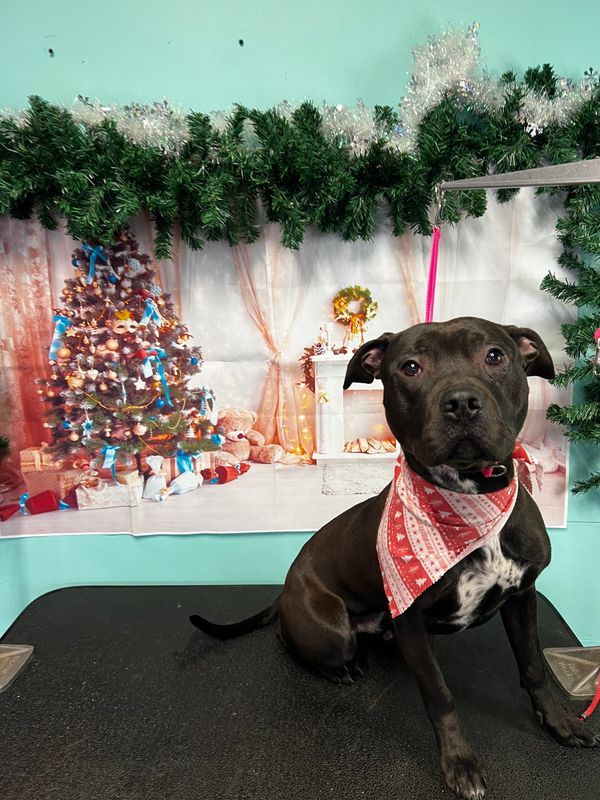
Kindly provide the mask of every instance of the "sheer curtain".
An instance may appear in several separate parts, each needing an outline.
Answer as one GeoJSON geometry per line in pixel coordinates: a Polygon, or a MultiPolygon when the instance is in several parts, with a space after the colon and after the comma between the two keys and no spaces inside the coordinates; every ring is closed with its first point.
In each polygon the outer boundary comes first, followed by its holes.
{"type": "Polygon", "coordinates": [[[19,464],[18,454],[20,449],[49,439],[43,424],[40,399],[36,392],[36,379],[49,375],[48,352],[53,332],[52,309],[62,286],[58,264],[64,261],[69,262],[72,242],[62,231],[46,232],[38,222],[0,218],[0,434],[7,435],[11,443],[11,456],[4,464],[4,479],[10,480],[14,477],[13,468],[19,464]]]}
{"type": "Polygon", "coordinates": [[[261,240],[251,245],[241,244],[232,249],[232,255],[245,308],[257,327],[269,352],[266,377],[258,412],[257,429],[264,434],[267,442],[280,443],[289,456],[311,456],[313,451],[313,435],[309,407],[310,398],[304,388],[300,386],[297,349],[290,349],[292,331],[296,326],[301,309],[305,306],[308,292],[312,284],[316,238],[312,237],[298,252],[287,250],[280,244],[280,231],[277,225],[264,224],[261,240]]]}

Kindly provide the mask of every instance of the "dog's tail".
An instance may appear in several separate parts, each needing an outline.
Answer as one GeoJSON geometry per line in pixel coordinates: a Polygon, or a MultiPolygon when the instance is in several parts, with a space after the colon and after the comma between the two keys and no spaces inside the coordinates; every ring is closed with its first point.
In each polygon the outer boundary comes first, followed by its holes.
{"type": "Polygon", "coordinates": [[[189,619],[191,623],[202,631],[214,637],[224,640],[231,639],[270,624],[278,617],[278,598],[269,607],[242,621],[230,624],[216,624],[198,615],[191,615],[189,619]]]}

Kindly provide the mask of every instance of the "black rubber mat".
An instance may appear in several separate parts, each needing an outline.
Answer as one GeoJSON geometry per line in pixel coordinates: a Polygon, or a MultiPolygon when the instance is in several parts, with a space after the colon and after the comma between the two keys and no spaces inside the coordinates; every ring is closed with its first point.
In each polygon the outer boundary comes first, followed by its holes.
{"type": "MultiPolygon", "coordinates": [[[[71,588],[41,597],[27,609],[2,641],[35,645],[34,658],[0,700],[0,796],[9,800],[262,800],[360,800],[427,800],[451,797],[439,774],[433,736],[414,683],[393,644],[377,640],[368,645],[368,673],[353,686],[334,686],[295,663],[279,644],[274,626],[228,642],[214,641],[190,626],[187,615],[198,611],[221,622],[240,618],[268,604],[278,587],[201,587],[71,588]]],[[[499,618],[478,629],[436,640],[439,657],[467,733],[486,770],[489,799],[592,800],[600,790],[600,752],[565,749],[554,742],[537,723],[526,695],[519,687],[517,673],[499,618]]],[[[540,631],[545,647],[578,644],[556,612],[542,599],[540,603],[540,631]]]]}

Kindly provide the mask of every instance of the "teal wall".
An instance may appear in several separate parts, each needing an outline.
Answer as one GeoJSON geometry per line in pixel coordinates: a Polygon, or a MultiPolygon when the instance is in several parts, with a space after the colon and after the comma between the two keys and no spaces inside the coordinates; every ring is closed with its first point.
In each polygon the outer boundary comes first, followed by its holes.
{"type": "MultiPolygon", "coordinates": [[[[0,0],[0,106],[21,107],[34,92],[52,101],[71,102],[78,93],[110,103],[146,102],[165,97],[181,107],[209,111],[237,102],[264,107],[285,99],[351,104],[359,97],[369,104],[395,104],[405,91],[412,46],[450,25],[478,20],[484,61],[493,73],[550,61],[559,73],[576,78],[591,65],[600,67],[597,47],[600,7],[585,0],[560,3],[511,1],[425,0],[409,3],[398,0],[259,0],[170,0],[105,0],[93,3],[85,0],[0,0]]],[[[140,539],[124,536],[58,537],[0,541],[0,633],[37,595],[60,586],[78,584],[280,582],[306,534],[157,537],[140,539]]],[[[552,531],[554,560],[539,584],[585,644],[600,644],[600,597],[597,573],[600,562],[599,497],[587,496],[571,500],[568,530],[552,531]]],[[[572,475],[586,475],[598,454],[579,447],[573,452],[572,475]]]]}

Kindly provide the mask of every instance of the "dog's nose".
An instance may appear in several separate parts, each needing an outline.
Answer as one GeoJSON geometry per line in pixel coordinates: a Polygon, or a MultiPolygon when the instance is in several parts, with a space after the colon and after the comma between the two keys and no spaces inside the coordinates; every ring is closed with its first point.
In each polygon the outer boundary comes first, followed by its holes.
{"type": "Polygon", "coordinates": [[[478,393],[472,390],[458,389],[448,391],[442,396],[440,404],[442,412],[446,415],[456,420],[462,419],[466,420],[470,420],[476,417],[481,411],[483,407],[483,399],[478,393]]]}

